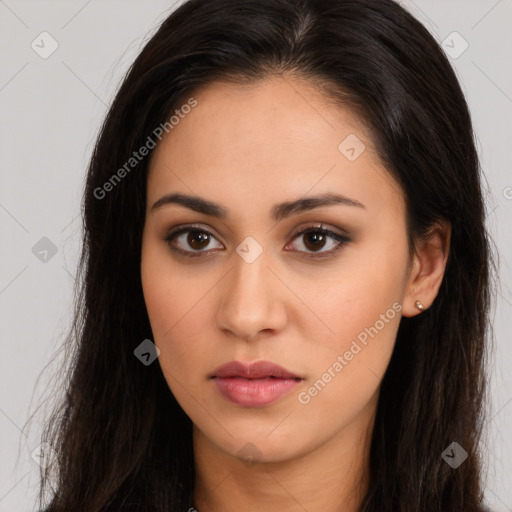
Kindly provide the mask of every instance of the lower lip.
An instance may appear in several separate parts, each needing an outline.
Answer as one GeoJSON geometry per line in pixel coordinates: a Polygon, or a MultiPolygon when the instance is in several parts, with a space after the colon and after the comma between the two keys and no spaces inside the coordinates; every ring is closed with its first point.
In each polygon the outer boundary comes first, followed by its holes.
{"type": "Polygon", "coordinates": [[[217,377],[213,379],[218,389],[223,396],[235,404],[246,407],[261,407],[270,404],[288,393],[300,383],[300,380],[281,378],[273,378],[269,377],[258,379],[248,379],[237,377],[233,377],[225,378],[217,377]]]}

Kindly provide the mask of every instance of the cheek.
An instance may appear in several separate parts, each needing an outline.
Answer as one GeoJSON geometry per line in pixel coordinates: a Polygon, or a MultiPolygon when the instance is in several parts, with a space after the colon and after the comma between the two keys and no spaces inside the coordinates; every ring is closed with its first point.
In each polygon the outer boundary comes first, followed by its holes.
{"type": "Polygon", "coordinates": [[[322,429],[333,433],[354,421],[359,416],[374,402],[383,376],[389,363],[393,350],[400,319],[400,302],[393,303],[376,301],[372,304],[365,302],[363,309],[357,306],[338,310],[338,321],[332,323],[336,330],[335,341],[321,345],[321,350],[312,346],[308,349],[309,378],[297,392],[300,416],[307,431],[314,432],[322,429]]]}
{"type": "MultiPolygon", "coordinates": [[[[363,343],[369,331],[376,323],[380,338],[392,343],[400,318],[400,304],[406,280],[404,278],[407,261],[405,256],[406,246],[402,247],[397,239],[394,250],[385,244],[375,243],[373,247],[369,246],[362,250],[356,248],[343,259],[335,274],[336,278],[315,281],[315,295],[309,294],[311,310],[318,314],[309,316],[309,330],[323,333],[323,348],[331,354],[335,351],[344,351],[348,349],[352,341],[358,337],[363,343]]],[[[305,287],[311,286],[311,283],[303,282],[305,287]]]]}
{"type": "Polygon", "coordinates": [[[201,354],[197,352],[197,345],[193,343],[186,343],[198,335],[197,331],[201,325],[195,316],[201,308],[188,305],[198,300],[185,286],[183,293],[176,278],[171,278],[166,274],[157,272],[157,266],[149,266],[143,273],[143,283],[144,295],[153,335],[153,341],[160,351],[158,359],[158,363],[169,388],[182,407],[189,413],[194,404],[190,397],[197,395],[195,384],[191,376],[206,373],[201,368],[201,354]]]}
{"type": "Polygon", "coordinates": [[[200,277],[197,272],[188,273],[180,272],[170,260],[169,256],[157,246],[148,243],[143,250],[141,269],[141,276],[144,298],[154,339],[152,340],[160,351],[158,361],[170,388],[178,399],[182,393],[180,389],[185,386],[189,392],[207,375],[209,358],[204,356],[204,348],[194,341],[203,338],[209,304],[208,290],[216,283],[212,278],[210,284],[207,276],[200,277]]]}
{"type": "Polygon", "coordinates": [[[187,297],[189,288],[182,285],[181,280],[178,273],[169,271],[169,261],[155,245],[148,241],[143,247],[141,267],[141,279],[145,303],[151,326],[155,344],[160,350],[161,354],[159,358],[160,364],[167,359],[167,344],[166,340],[171,338],[183,319],[186,315],[186,305],[189,301],[187,297]]]}
{"type": "Polygon", "coordinates": [[[144,297],[154,336],[161,342],[175,330],[186,316],[195,314],[194,307],[201,299],[205,292],[205,286],[199,286],[199,281],[177,267],[163,243],[148,236],[143,242],[141,265],[141,278],[144,297]]]}
{"type": "MultiPolygon", "coordinates": [[[[359,407],[368,402],[377,389],[391,358],[401,317],[401,300],[404,284],[404,273],[407,262],[406,241],[396,238],[387,242],[382,240],[374,242],[373,247],[367,246],[364,252],[355,250],[343,263],[335,281],[321,281],[311,309],[318,313],[323,325],[315,318],[311,319],[307,328],[309,332],[308,339],[316,341],[309,348],[307,361],[310,377],[301,390],[299,401],[313,410],[318,407],[318,412],[324,408],[338,412],[341,407],[349,417],[357,413],[359,407]],[[324,334],[319,338],[313,334],[321,329],[324,334]]],[[[314,414],[310,418],[314,421],[314,414]]]]}

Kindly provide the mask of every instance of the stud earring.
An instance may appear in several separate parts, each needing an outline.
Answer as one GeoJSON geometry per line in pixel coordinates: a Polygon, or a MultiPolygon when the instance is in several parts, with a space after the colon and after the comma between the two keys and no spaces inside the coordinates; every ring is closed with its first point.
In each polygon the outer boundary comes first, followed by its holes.
{"type": "Polygon", "coordinates": [[[416,306],[420,311],[424,310],[424,306],[418,299],[415,304],[416,306]]]}

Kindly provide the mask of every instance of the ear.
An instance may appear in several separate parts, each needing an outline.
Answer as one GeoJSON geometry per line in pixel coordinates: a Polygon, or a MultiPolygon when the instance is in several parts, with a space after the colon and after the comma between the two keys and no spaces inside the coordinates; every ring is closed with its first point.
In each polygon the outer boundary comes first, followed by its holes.
{"type": "Polygon", "coordinates": [[[412,317],[422,312],[416,305],[416,301],[420,301],[426,310],[432,304],[439,290],[444,274],[449,253],[451,233],[451,224],[447,221],[437,221],[429,230],[427,234],[417,245],[414,256],[402,306],[402,315],[406,317],[412,317]]]}

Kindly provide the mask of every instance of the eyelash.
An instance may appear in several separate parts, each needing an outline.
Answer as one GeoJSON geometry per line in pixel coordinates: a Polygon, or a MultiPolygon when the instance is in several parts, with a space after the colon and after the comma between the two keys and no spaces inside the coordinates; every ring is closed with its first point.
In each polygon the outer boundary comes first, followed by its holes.
{"type": "MultiPolygon", "coordinates": [[[[333,255],[340,250],[343,246],[351,241],[349,238],[324,228],[322,224],[308,226],[300,231],[295,233],[292,237],[292,241],[304,234],[311,233],[319,233],[328,236],[335,240],[339,244],[332,250],[315,253],[310,253],[303,251],[298,251],[305,254],[305,259],[316,259],[327,258],[333,255]]],[[[208,230],[199,226],[189,225],[172,230],[166,234],[164,240],[173,252],[184,255],[191,258],[196,257],[204,257],[203,254],[209,251],[186,251],[178,248],[171,245],[171,242],[181,234],[189,232],[194,232],[205,233],[215,238],[215,235],[208,230]]]]}

